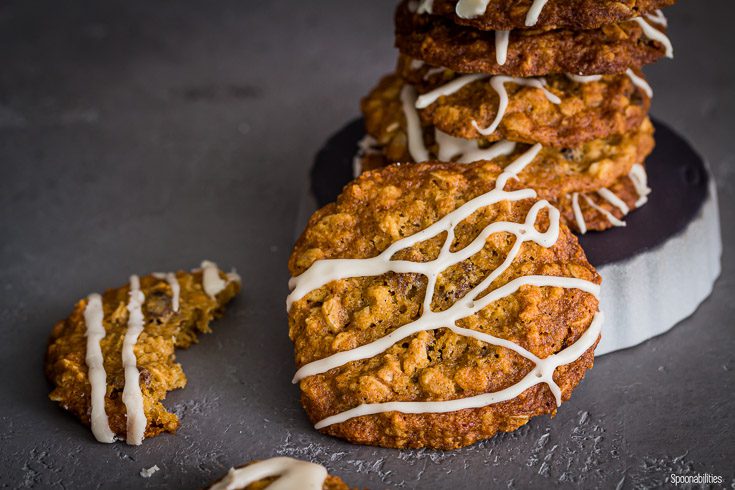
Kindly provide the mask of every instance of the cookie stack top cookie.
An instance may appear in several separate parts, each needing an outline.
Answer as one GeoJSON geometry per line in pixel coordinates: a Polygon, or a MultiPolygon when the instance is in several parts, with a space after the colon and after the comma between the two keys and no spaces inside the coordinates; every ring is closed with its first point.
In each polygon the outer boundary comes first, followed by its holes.
{"type": "Polygon", "coordinates": [[[654,0],[615,2],[585,0],[565,1],[402,1],[396,11],[396,44],[400,52],[396,72],[384,78],[362,102],[368,136],[360,156],[361,169],[367,170],[396,162],[440,160],[463,163],[498,158],[497,142],[518,143],[508,158],[538,142],[545,148],[527,171],[536,174],[534,188],[560,208],[567,223],[579,232],[623,225],[622,216],[644,203],[648,191],[643,162],[654,146],[652,125],[647,118],[652,91],[641,72],[642,66],[674,52],[665,33],[666,21],[659,8],[672,4],[674,0],[654,0]]]}
{"type": "Polygon", "coordinates": [[[436,66],[442,66],[464,73],[484,73],[519,77],[540,76],[561,73],[580,75],[619,74],[632,67],[639,68],[664,56],[673,56],[673,50],[663,31],[665,24],[656,9],[674,1],[614,2],[599,2],[591,0],[510,1],[506,0],[484,1],[417,1],[403,0],[396,13],[396,44],[402,53],[436,66]]]}

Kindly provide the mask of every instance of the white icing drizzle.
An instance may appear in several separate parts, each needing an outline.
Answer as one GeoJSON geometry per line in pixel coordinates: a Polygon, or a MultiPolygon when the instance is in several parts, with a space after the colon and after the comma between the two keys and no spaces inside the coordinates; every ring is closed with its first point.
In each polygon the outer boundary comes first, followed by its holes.
{"type": "Polygon", "coordinates": [[[376,139],[369,135],[365,135],[358,143],[358,150],[356,154],[353,158],[353,175],[356,179],[362,172],[362,160],[365,156],[379,153],[379,147],[376,139]]]}
{"type": "Polygon", "coordinates": [[[510,178],[516,179],[518,174],[535,159],[542,147],[536,144],[511,163],[498,177],[492,190],[469,201],[418,233],[395,242],[376,257],[365,259],[332,259],[316,261],[307,271],[289,281],[292,291],[287,300],[287,308],[310,292],[333,281],[353,277],[377,276],[388,272],[421,274],[428,278],[421,316],[372,342],[350,350],[339,352],[303,366],[296,372],[293,381],[297,382],[309,376],[323,373],[346,363],[373,357],[383,352],[399,341],[418,332],[440,328],[447,328],[459,335],[469,336],[482,341],[510,349],[535,363],[536,367],[520,382],[499,392],[444,402],[397,402],[382,404],[366,404],[327,418],[316,424],[317,429],[358,416],[394,410],[410,413],[443,412],[477,407],[512,398],[538,383],[545,382],[561,404],[561,391],[552,378],[555,367],[574,361],[597,340],[602,317],[598,314],[587,332],[569,348],[543,360],[513,342],[481,332],[457,326],[457,322],[477,313],[493,302],[515,293],[522,286],[575,288],[599,296],[599,285],[585,280],[569,277],[531,275],[519,277],[481,297],[493,282],[511,266],[524,242],[531,241],[543,247],[551,247],[556,243],[559,233],[559,211],[544,200],[537,201],[529,211],[524,223],[508,222],[495,222],[489,225],[465,248],[453,252],[449,249],[454,240],[456,226],[479,209],[505,200],[514,201],[535,197],[537,193],[531,189],[508,191],[503,189],[510,178]],[[487,240],[493,234],[502,232],[515,234],[515,241],[504,262],[463,297],[446,310],[437,312],[431,309],[436,282],[442,271],[471,257],[483,249],[487,240]],[[397,252],[434,237],[446,232],[445,241],[437,258],[428,262],[416,262],[391,259],[397,252]],[[538,215],[544,208],[548,211],[550,224],[545,232],[539,232],[535,226],[538,215]]]}
{"type": "Polygon", "coordinates": [[[662,32],[652,26],[641,17],[632,18],[632,20],[638,23],[643,30],[645,36],[652,40],[659,42],[664,45],[666,57],[673,58],[673,45],[667,36],[662,32]]]}
{"type": "Polygon", "coordinates": [[[220,481],[211,486],[209,490],[235,490],[244,488],[253,483],[266,478],[278,477],[277,479],[266,487],[270,490],[291,490],[295,489],[312,490],[321,490],[328,475],[326,468],[318,464],[286,457],[278,457],[258,462],[237,469],[231,468],[226,476],[220,481]]]}
{"type": "Polygon", "coordinates": [[[436,74],[443,73],[446,69],[442,67],[437,67],[427,70],[427,71],[422,78],[425,80],[429,79],[432,76],[436,74]]]}
{"type": "MultiPolygon", "coordinates": [[[[635,204],[636,209],[646,204],[651,190],[647,185],[647,175],[644,167],[640,164],[634,164],[628,175],[639,197],[635,204]]],[[[617,208],[626,216],[631,210],[630,207],[618,196],[607,188],[603,188],[595,192],[602,198],[617,208]]],[[[586,223],[579,204],[579,194],[575,193],[570,196],[572,200],[572,206],[576,223],[581,234],[585,234],[587,231],[586,223]]],[[[605,216],[613,226],[620,227],[626,226],[625,222],[617,218],[610,212],[598,205],[586,195],[581,194],[589,206],[605,216]]]]}
{"type": "MultiPolygon", "coordinates": [[[[490,0],[459,0],[455,8],[455,12],[460,18],[469,19],[485,14],[490,0]]],[[[525,26],[530,27],[536,25],[536,24],[541,13],[548,0],[534,0],[534,1],[527,13],[525,20],[525,26]]]]}
{"type": "Polygon", "coordinates": [[[586,76],[582,75],[578,75],[570,73],[564,74],[571,80],[578,83],[587,83],[594,82],[598,81],[602,79],[602,75],[588,75],[586,76]]]}
{"type": "Polygon", "coordinates": [[[214,299],[218,293],[225,289],[227,282],[220,277],[218,265],[210,261],[206,260],[201,263],[202,273],[202,280],[203,288],[207,295],[214,299]]]}
{"type": "Polygon", "coordinates": [[[429,161],[429,153],[424,144],[423,133],[419,117],[415,107],[417,99],[416,91],[414,87],[407,84],[403,86],[400,95],[404,114],[406,121],[406,130],[408,141],[408,147],[410,155],[415,162],[429,161]]]}
{"type": "Polygon", "coordinates": [[[632,182],[639,197],[639,198],[635,204],[636,208],[640,207],[646,204],[648,200],[648,196],[651,192],[651,190],[647,184],[647,174],[642,164],[634,164],[629,174],[628,175],[632,182]]]}
{"type": "Polygon", "coordinates": [[[432,14],[433,12],[433,0],[422,0],[420,4],[419,4],[416,12],[419,14],[432,14]]]}
{"type": "Polygon", "coordinates": [[[324,419],[316,424],[314,428],[319,429],[357,417],[391,411],[397,411],[403,413],[443,413],[474,408],[479,408],[492,404],[513,399],[528,389],[540,383],[545,383],[549,386],[557,401],[557,406],[561,405],[561,391],[559,387],[553,380],[553,374],[556,368],[573,362],[584,354],[587,350],[593,346],[599,336],[604,318],[603,313],[597,312],[590,326],[574,344],[563,350],[544,359],[541,359],[526,351],[536,365],[522,380],[517,383],[499,391],[456,400],[429,402],[393,402],[369,404],[364,404],[349,410],[324,419]]]}
{"type": "Polygon", "coordinates": [[[626,227],[626,222],[622,221],[617,218],[610,212],[596,204],[595,202],[586,195],[582,193],[582,197],[585,199],[589,206],[593,208],[605,216],[613,226],[618,227],[626,227]]]}
{"type": "Polygon", "coordinates": [[[509,42],[510,31],[506,30],[495,30],[495,40],[496,60],[497,64],[502,66],[506,63],[507,59],[507,54],[509,42]]]}
{"type": "Polygon", "coordinates": [[[455,12],[459,18],[470,19],[485,14],[489,1],[490,0],[459,0],[455,8],[455,12]]]}
{"type": "Polygon", "coordinates": [[[668,21],[661,9],[656,9],[653,14],[646,14],[646,18],[651,21],[655,23],[663,26],[668,28],[668,21]]]}
{"type": "Polygon", "coordinates": [[[437,158],[441,161],[454,161],[457,163],[470,163],[481,160],[490,161],[498,157],[511,154],[515,149],[516,143],[508,141],[502,141],[498,142],[486,149],[480,149],[477,140],[470,140],[454,137],[435,128],[435,138],[438,148],[438,153],[437,158]]]}
{"type": "Polygon", "coordinates": [[[410,66],[409,64],[411,70],[417,70],[421,69],[424,65],[424,61],[417,59],[411,59],[410,64],[410,66]]]}
{"type": "Polygon", "coordinates": [[[155,273],[151,274],[158,279],[165,279],[169,285],[172,291],[172,308],[174,312],[178,312],[180,305],[180,286],[175,273],[171,272],[167,273],[155,273]]]}
{"type": "Polygon", "coordinates": [[[626,73],[634,85],[636,86],[645,92],[649,98],[653,98],[653,91],[651,87],[646,80],[639,76],[630,68],[626,69],[626,73]]]}
{"type": "Polygon", "coordinates": [[[134,347],[144,327],[144,319],[142,308],[145,298],[140,288],[140,282],[138,276],[132,274],[130,281],[129,301],[127,307],[129,314],[127,328],[122,347],[122,360],[125,382],[122,399],[126,407],[127,419],[127,443],[133,445],[141,445],[147,423],[144,411],[142,393],[140,387],[140,376],[134,351],[134,347]]]}
{"type": "Polygon", "coordinates": [[[172,308],[174,312],[178,312],[180,305],[180,287],[175,273],[167,273],[165,277],[172,291],[172,308]]]}
{"type": "Polygon", "coordinates": [[[216,263],[205,259],[201,264],[202,278],[202,285],[204,290],[207,295],[214,299],[229,283],[234,282],[241,283],[241,277],[234,269],[225,274],[226,281],[222,279],[219,274],[220,270],[216,263]]]}
{"type": "Polygon", "coordinates": [[[169,285],[172,291],[172,308],[174,312],[178,312],[180,305],[180,286],[175,273],[171,272],[167,273],[162,273],[158,272],[156,273],[152,273],[152,276],[158,279],[164,280],[165,279],[169,285]]]}
{"type": "Polygon", "coordinates": [[[422,95],[416,99],[415,107],[418,109],[423,109],[432,104],[441,97],[450,95],[455,93],[470,83],[489,77],[489,75],[479,74],[474,74],[472,75],[465,75],[457,78],[448,83],[422,95]]]}
{"type": "Polygon", "coordinates": [[[630,209],[625,202],[621,199],[615,194],[607,188],[602,188],[596,192],[598,195],[620,210],[626,216],[630,211],[630,209]]]}
{"type": "Polygon", "coordinates": [[[504,116],[508,106],[509,100],[507,91],[505,88],[505,83],[514,83],[519,85],[528,86],[541,89],[548,100],[554,104],[560,104],[561,100],[547,89],[545,79],[541,78],[526,78],[502,76],[493,76],[490,81],[491,86],[497,93],[499,97],[499,104],[496,117],[492,124],[486,128],[480,128],[476,121],[472,121],[473,127],[481,134],[485,136],[492,134],[498,127],[504,116]]]}
{"type": "Polygon", "coordinates": [[[530,27],[534,26],[538,21],[539,16],[542,11],[548,0],[535,0],[527,13],[525,21],[525,26],[530,27]]]}
{"type": "Polygon", "coordinates": [[[91,387],[91,411],[90,418],[92,431],[97,441],[105,443],[113,443],[116,435],[111,431],[105,408],[106,384],[106,376],[100,342],[106,335],[103,323],[104,314],[101,296],[95,293],[88,296],[84,312],[85,326],[85,334],[87,338],[85,359],[88,370],[88,377],[91,387]]]}
{"type": "MultiPolygon", "coordinates": [[[[628,68],[625,73],[629,77],[633,84],[645,92],[649,98],[653,98],[653,92],[651,87],[646,80],[636,74],[632,69],[628,68]]],[[[571,80],[580,83],[589,83],[598,81],[602,79],[602,75],[593,75],[585,76],[566,73],[566,76],[571,80]]]]}
{"type": "Polygon", "coordinates": [[[574,217],[581,234],[585,234],[587,231],[586,223],[579,203],[579,193],[573,193],[571,197],[572,201],[572,205],[574,217]]]}

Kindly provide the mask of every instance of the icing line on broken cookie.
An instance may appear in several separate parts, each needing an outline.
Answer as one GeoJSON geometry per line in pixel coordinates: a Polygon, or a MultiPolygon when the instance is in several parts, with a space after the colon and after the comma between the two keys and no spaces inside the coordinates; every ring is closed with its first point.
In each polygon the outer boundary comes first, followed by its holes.
{"type": "Polygon", "coordinates": [[[472,74],[470,75],[466,75],[456,78],[450,82],[420,96],[416,99],[415,106],[418,109],[423,109],[432,104],[441,97],[450,95],[455,93],[468,84],[489,77],[489,75],[481,74],[472,74]]]}
{"type": "MultiPolygon", "coordinates": [[[[485,13],[489,4],[489,0],[459,0],[455,7],[455,12],[460,18],[467,19],[475,18],[485,13]]],[[[526,27],[532,27],[536,24],[541,13],[548,0],[534,0],[526,15],[524,23],[526,27]]]]}
{"type": "Polygon", "coordinates": [[[496,60],[497,64],[502,66],[506,63],[507,59],[507,53],[509,44],[510,36],[510,30],[495,30],[495,44],[496,60]]]}
{"type": "Polygon", "coordinates": [[[537,359],[536,366],[520,381],[502,390],[469,397],[452,400],[428,402],[393,402],[369,404],[364,404],[344,412],[326,418],[316,423],[315,428],[319,429],[357,417],[392,411],[404,413],[443,413],[466,409],[479,408],[489,405],[513,399],[528,389],[540,383],[546,383],[552,391],[558,402],[561,397],[561,390],[553,380],[553,375],[556,368],[573,362],[580,357],[595,344],[599,336],[604,318],[602,313],[598,311],[589,327],[575,343],[561,351],[543,359],[537,359]]]}
{"type": "Polygon", "coordinates": [[[527,13],[525,20],[525,26],[530,27],[535,26],[542,11],[548,0],[534,0],[533,4],[532,4],[527,13]]]}
{"type": "Polygon", "coordinates": [[[138,338],[144,327],[144,316],[142,310],[142,306],[145,300],[145,296],[140,289],[140,281],[137,275],[131,275],[130,282],[129,301],[127,307],[129,313],[127,327],[122,346],[122,362],[124,370],[124,387],[122,398],[126,408],[127,424],[127,444],[138,445],[142,443],[147,422],[144,410],[142,393],[140,386],[140,375],[134,350],[138,338]]]}
{"type": "Polygon", "coordinates": [[[591,207],[606,217],[611,224],[615,227],[625,227],[626,223],[624,221],[620,220],[607,210],[601,207],[585,194],[582,194],[582,196],[590,207],[591,207]]]}
{"type": "Polygon", "coordinates": [[[165,279],[169,285],[171,289],[172,293],[172,300],[171,298],[172,309],[174,312],[178,312],[180,304],[180,285],[177,278],[175,273],[171,272],[167,273],[154,273],[152,274],[155,278],[160,279],[165,279]]]}
{"type": "Polygon", "coordinates": [[[105,408],[106,384],[106,375],[100,343],[106,334],[103,324],[104,313],[101,296],[97,292],[88,296],[84,312],[85,326],[85,334],[87,338],[85,360],[88,370],[88,377],[91,388],[91,408],[90,421],[93,434],[99,442],[112,443],[115,439],[115,434],[111,431],[105,408]]]}
{"type": "Polygon", "coordinates": [[[415,107],[417,96],[415,88],[407,84],[402,87],[400,96],[404,114],[406,121],[406,130],[409,152],[413,160],[417,162],[428,161],[429,155],[423,140],[423,133],[419,117],[415,107]]]}
{"type": "Polygon", "coordinates": [[[490,161],[500,156],[506,156],[512,153],[516,147],[516,143],[505,140],[497,142],[488,148],[480,149],[477,140],[470,140],[454,137],[435,128],[435,138],[438,149],[437,158],[441,161],[453,161],[456,163],[471,163],[475,161],[484,160],[490,161]]]}

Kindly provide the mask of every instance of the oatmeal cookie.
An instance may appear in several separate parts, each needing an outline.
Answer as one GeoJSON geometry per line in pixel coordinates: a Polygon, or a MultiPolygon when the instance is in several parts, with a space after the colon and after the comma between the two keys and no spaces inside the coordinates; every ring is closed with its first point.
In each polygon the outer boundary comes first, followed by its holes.
{"type": "MultiPolygon", "coordinates": [[[[556,73],[572,73],[578,75],[590,75],[623,73],[629,68],[638,68],[655,61],[667,54],[667,48],[662,42],[649,38],[640,24],[633,20],[582,31],[565,29],[545,31],[536,29],[510,31],[506,62],[502,65],[497,62],[495,33],[456,25],[450,20],[439,16],[411,13],[405,0],[398,8],[396,15],[396,46],[402,54],[436,66],[445,67],[460,73],[481,73],[522,77],[539,76],[556,73]]],[[[661,34],[665,33],[665,27],[648,20],[642,20],[661,34]]]]}
{"type": "MultiPolygon", "coordinates": [[[[654,148],[653,125],[647,117],[634,131],[593,140],[565,148],[544,147],[531,164],[518,177],[546,199],[554,200],[570,192],[589,192],[611,184],[620,177],[627,174],[634,164],[643,162],[654,148]]],[[[380,85],[362,104],[367,133],[375,139],[377,152],[372,152],[363,159],[362,170],[369,170],[397,162],[416,162],[410,150],[407,122],[400,96],[402,84],[394,78],[386,78],[380,85]]],[[[476,139],[455,138],[440,131],[430,125],[422,125],[420,143],[426,148],[429,159],[467,163],[490,158],[487,151],[495,143],[484,138],[476,139]]],[[[512,152],[494,156],[494,162],[504,167],[519,154],[528,148],[528,144],[518,144],[512,152]]]]}
{"type": "Polygon", "coordinates": [[[143,438],[174,431],[180,426],[177,416],[166,409],[161,402],[169,391],[184,387],[187,381],[181,366],[175,362],[174,348],[186,348],[197,342],[197,334],[211,332],[209,323],[223,313],[224,305],[234,298],[240,287],[240,278],[234,273],[225,274],[212,263],[205,261],[201,269],[194,271],[131,277],[129,284],[79,301],[69,317],[55,325],[51,334],[45,359],[45,373],[55,387],[48,397],[76,416],[86,425],[91,425],[95,436],[102,442],[112,442],[115,438],[126,439],[131,444],[140,444],[143,438]]]}
{"type": "Polygon", "coordinates": [[[490,161],[463,165],[436,162],[393,166],[365,173],[346,187],[336,202],[316,211],[296,244],[289,261],[293,289],[289,299],[289,332],[294,345],[303,406],[318,430],[353,442],[399,448],[458,448],[526,424],[532,416],[555,413],[561,400],[566,400],[591,366],[599,329],[597,290],[600,280],[571,231],[559,220],[558,211],[538,199],[515,174],[538,149],[530,148],[506,169],[490,161]],[[330,259],[345,259],[331,265],[330,259]]]}
{"type": "MultiPolygon", "coordinates": [[[[645,82],[640,74],[635,74],[638,86],[628,74],[603,76],[598,80],[583,82],[573,80],[565,75],[551,75],[537,82],[536,86],[522,85],[500,78],[490,77],[475,79],[456,91],[437,98],[435,94],[450,92],[447,85],[471,79],[447,71],[441,74],[436,73],[416,86],[419,95],[431,97],[417,110],[423,124],[435,127],[445,133],[464,139],[483,139],[489,142],[505,139],[518,142],[537,143],[556,148],[574,147],[584,142],[630,132],[640,127],[650,108],[650,99],[640,84],[645,82]],[[498,90],[507,94],[507,107],[499,114],[501,98],[498,90]],[[485,129],[494,125],[498,127],[490,134],[485,129]]],[[[372,118],[370,112],[381,113],[381,104],[392,108],[398,105],[391,101],[399,99],[404,83],[397,75],[389,75],[362,101],[361,106],[366,116],[372,118]]],[[[402,61],[402,65],[411,63],[402,61]]]]}

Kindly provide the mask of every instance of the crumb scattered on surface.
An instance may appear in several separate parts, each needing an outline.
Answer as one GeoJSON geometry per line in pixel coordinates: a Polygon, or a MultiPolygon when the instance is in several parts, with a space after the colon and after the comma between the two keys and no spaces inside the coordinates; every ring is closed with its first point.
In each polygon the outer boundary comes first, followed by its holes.
{"type": "Polygon", "coordinates": [[[160,470],[160,468],[156,465],[155,465],[151,467],[146,469],[146,468],[141,469],[140,474],[141,478],[149,478],[154,474],[160,470]]]}

